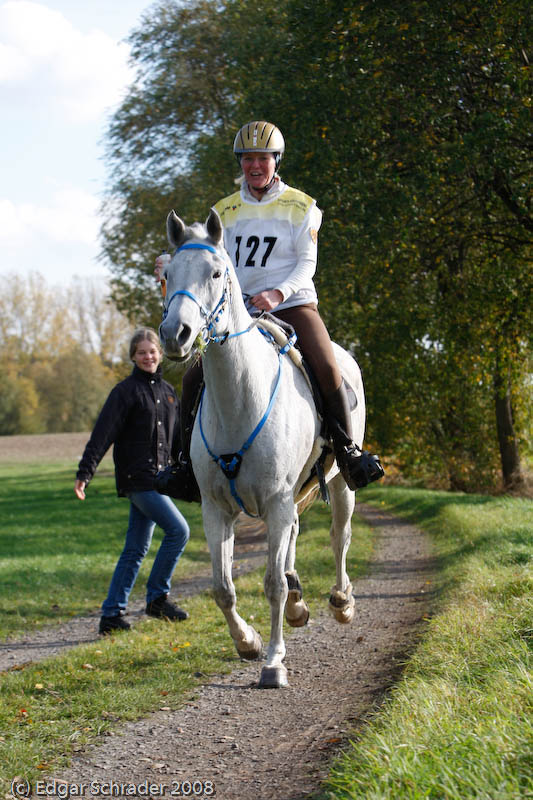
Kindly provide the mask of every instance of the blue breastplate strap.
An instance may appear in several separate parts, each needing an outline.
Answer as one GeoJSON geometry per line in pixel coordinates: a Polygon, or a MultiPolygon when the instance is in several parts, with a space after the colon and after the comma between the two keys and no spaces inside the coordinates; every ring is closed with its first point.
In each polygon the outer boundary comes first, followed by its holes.
{"type": "MultiPolygon", "coordinates": [[[[249,448],[265,424],[270,414],[279,388],[282,369],[282,356],[286,354],[297,339],[294,335],[278,353],[278,371],[274,387],[265,413],[253,431],[237,453],[216,456],[211,450],[204,434],[202,423],[202,413],[205,385],[202,392],[199,409],[199,425],[201,437],[208,452],[212,459],[221,469],[230,482],[231,493],[240,508],[247,516],[258,517],[258,515],[248,512],[236,490],[235,481],[241,465],[243,455],[249,448]]],[[[272,338],[268,333],[259,328],[267,338],[272,338]]]]}

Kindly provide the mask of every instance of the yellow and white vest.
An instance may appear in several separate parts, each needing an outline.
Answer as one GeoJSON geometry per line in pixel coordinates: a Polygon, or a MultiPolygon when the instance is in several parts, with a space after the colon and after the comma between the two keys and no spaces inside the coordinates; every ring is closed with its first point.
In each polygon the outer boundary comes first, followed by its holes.
{"type": "Polygon", "coordinates": [[[250,194],[245,183],[238,191],[216,203],[214,207],[220,216],[224,229],[224,243],[235,267],[243,294],[252,296],[262,291],[276,289],[282,293],[284,300],[277,308],[281,309],[312,302],[318,303],[313,278],[316,269],[318,232],[322,219],[322,213],[313,198],[277,179],[273,187],[258,201],[250,194]]]}

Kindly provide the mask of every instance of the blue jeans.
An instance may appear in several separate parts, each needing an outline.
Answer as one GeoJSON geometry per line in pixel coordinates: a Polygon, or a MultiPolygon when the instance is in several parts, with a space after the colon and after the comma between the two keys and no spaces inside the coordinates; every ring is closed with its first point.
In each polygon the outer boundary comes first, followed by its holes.
{"type": "Polygon", "coordinates": [[[106,599],[102,606],[102,616],[115,616],[125,611],[130,593],[134,585],[142,562],[149,549],[156,523],[163,529],[164,535],[147,582],[147,604],[170,591],[172,574],[189,538],[190,531],[186,520],[169,497],[153,490],[132,492],[128,495],[130,502],[129,524],[124,548],[115,568],[106,599]]]}

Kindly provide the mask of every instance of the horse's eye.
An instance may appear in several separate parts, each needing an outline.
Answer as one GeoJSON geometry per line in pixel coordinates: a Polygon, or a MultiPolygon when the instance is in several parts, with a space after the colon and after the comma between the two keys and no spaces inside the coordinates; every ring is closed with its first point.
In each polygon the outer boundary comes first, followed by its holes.
{"type": "Polygon", "coordinates": [[[213,278],[218,279],[216,278],[220,278],[222,273],[221,272],[220,270],[216,270],[213,274],[213,278]]]}

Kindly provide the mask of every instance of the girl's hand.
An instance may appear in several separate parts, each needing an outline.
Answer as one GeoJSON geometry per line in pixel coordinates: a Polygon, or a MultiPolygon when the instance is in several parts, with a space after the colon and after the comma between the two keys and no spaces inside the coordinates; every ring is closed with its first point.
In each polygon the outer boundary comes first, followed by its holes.
{"type": "Polygon", "coordinates": [[[156,258],[154,272],[157,281],[159,282],[163,279],[165,267],[167,266],[171,259],[170,255],[165,253],[166,254],[162,254],[156,258]]]}
{"type": "Polygon", "coordinates": [[[86,482],[76,479],[74,489],[76,495],[80,500],[84,500],[86,496],[85,495],[85,491],[86,482]]]}

